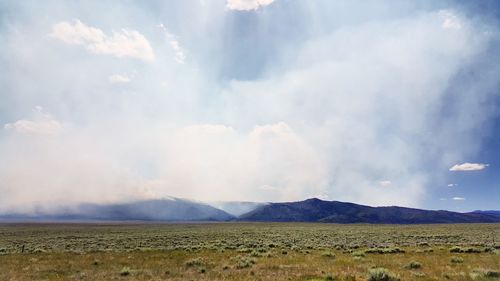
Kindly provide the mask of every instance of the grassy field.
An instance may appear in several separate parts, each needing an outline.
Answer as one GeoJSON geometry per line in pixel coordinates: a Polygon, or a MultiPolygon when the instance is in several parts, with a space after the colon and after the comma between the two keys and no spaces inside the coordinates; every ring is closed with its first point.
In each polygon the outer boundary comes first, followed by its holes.
{"type": "Polygon", "coordinates": [[[500,280],[500,224],[424,225],[343,225],[295,223],[208,223],[198,224],[0,224],[0,280],[370,280],[500,280]]]}

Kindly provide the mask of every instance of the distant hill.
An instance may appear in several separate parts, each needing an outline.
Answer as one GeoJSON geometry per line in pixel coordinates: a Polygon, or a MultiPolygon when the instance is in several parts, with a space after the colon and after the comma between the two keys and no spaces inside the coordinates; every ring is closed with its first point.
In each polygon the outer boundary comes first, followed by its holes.
{"type": "Polygon", "coordinates": [[[99,220],[116,221],[134,220],[155,221],[228,221],[235,217],[219,209],[213,207],[206,204],[178,198],[170,198],[168,199],[139,201],[130,203],[110,204],[81,204],[73,208],[61,209],[55,212],[49,213],[40,213],[30,214],[14,213],[1,215],[0,219],[7,220],[99,220]]]}
{"type": "Polygon", "coordinates": [[[373,207],[344,202],[332,201],[325,201],[314,198],[303,201],[283,203],[273,203],[263,206],[240,216],[237,220],[244,221],[264,221],[287,222],[318,222],[341,223],[363,223],[386,224],[408,224],[431,223],[457,223],[500,222],[500,217],[489,214],[477,213],[473,212],[469,213],[461,213],[446,211],[434,211],[400,207],[373,207]]]}
{"type": "Polygon", "coordinates": [[[484,214],[491,215],[495,216],[500,217],[500,211],[492,210],[483,210],[485,211],[479,210],[475,210],[477,211],[473,211],[473,213],[484,214]]]}

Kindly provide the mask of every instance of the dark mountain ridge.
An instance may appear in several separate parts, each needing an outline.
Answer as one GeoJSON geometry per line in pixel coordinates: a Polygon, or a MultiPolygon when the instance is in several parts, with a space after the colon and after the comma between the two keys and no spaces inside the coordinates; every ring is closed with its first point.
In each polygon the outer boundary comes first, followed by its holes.
{"type": "Polygon", "coordinates": [[[345,202],[333,201],[326,201],[315,198],[297,202],[273,203],[259,207],[254,210],[240,216],[237,220],[244,221],[265,221],[288,222],[317,222],[340,223],[362,223],[385,224],[414,224],[437,223],[477,223],[481,222],[485,223],[500,222],[500,217],[488,214],[474,212],[468,213],[461,213],[446,211],[435,211],[393,206],[383,207],[374,207],[345,202]]]}
{"type": "Polygon", "coordinates": [[[471,213],[485,214],[499,217],[500,217],[500,211],[492,210],[476,210],[471,213]]]}

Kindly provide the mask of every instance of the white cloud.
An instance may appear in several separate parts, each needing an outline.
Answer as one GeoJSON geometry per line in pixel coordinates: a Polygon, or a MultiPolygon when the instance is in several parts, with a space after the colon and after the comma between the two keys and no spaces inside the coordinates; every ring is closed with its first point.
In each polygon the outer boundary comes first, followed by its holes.
{"type": "Polygon", "coordinates": [[[169,44],[171,48],[174,53],[174,59],[177,63],[181,64],[185,64],[186,57],[184,49],[181,46],[175,35],[171,34],[163,24],[158,25],[164,32],[169,44]]]}
{"type": "Polygon", "coordinates": [[[447,201],[447,199],[445,198],[441,198],[438,200],[443,201],[447,201]]]}
{"type": "Polygon", "coordinates": [[[129,83],[131,81],[129,77],[125,75],[117,74],[115,74],[110,76],[109,75],[108,79],[110,83],[129,83]]]}
{"type": "Polygon", "coordinates": [[[380,186],[387,187],[392,185],[392,182],[388,180],[382,180],[384,181],[380,181],[379,184],[380,186]]]}
{"type": "Polygon", "coordinates": [[[465,162],[467,163],[460,164],[456,164],[449,169],[451,171],[476,171],[485,169],[490,164],[476,163],[471,163],[465,162]]]}
{"type": "Polygon", "coordinates": [[[455,29],[455,30],[459,29],[463,26],[462,25],[459,19],[455,14],[453,11],[447,10],[442,10],[438,12],[442,20],[442,28],[445,29],[455,29]]]}
{"type": "Polygon", "coordinates": [[[453,197],[452,200],[457,201],[464,201],[467,199],[463,197],[453,197]]]}
{"type": "Polygon", "coordinates": [[[231,9],[232,10],[237,10],[246,11],[255,10],[262,6],[262,7],[265,6],[269,5],[275,1],[273,0],[227,0],[227,8],[231,9]]]}
{"type": "Polygon", "coordinates": [[[23,119],[16,121],[12,123],[8,123],[4,125],[4,129],[9,130],[13,130],[19,133],[24,134],[49,135],[53,135],[57,134],[63,130],[63,127],[60,122],[56,120],[49,114],[43,111],[43,108],[39,106],[36,106],[33,111],[34,118],[31,120],[23,119]]]}
{"type": "Polygon", "coordinates": [[[452,183],[451,183],[446,186],[450,187],[454,187],[459,185],[458,184],[452,183]]]}
{"type": "Polygon", "coordinates": [[[154,55],[153,50],[148,41],[142,34],[135,30],[123,29],[117,32],[113,31],[112,35],[107,35],[100,29],[86,25],[78,20],[73,23],[63,21],[53,25],[50,36],[71,45],[83,45],[89,52],[97,54],[106,54],[121,58],[128,57],[146,60],[154,60],[154,55]]]}

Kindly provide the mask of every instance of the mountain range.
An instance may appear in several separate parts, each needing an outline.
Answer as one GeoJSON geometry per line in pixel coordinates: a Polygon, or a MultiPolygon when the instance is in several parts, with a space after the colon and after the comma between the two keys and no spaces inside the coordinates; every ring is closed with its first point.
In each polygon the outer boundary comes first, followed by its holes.
{"type": "Polygon", "coordinates": [[[344,202],[332,201],[326,201],[315,198],[298,202],[280,203],[273,203],[259,207],[254,210],[242,215],[238,219],[244,221],[268,221],[291,222],[317,222],[340,223],[363,223],[386,224],[452,223],[495,222],[500,222],[500,216],[496,216],[489,213],[474,212],[466,213],[462,213],[439,210],[435,211],[401,207],[394,206],[384,207],[373,207],[344,202]]]}
{"type": "Polygon", "coordinates": [[[394,206],[380,207],[374,207],[345,202],[333,201],[327,201],[314,198],[296,202],[272,203],[238,202],[217,202],[207,203],[172,197],[163,199],[139,201],[115,204],[82,204],[69,208],[61,208],[54,211],[41,211],[28,213],[14,212],[0,214],[0,221],[124,221],[244,221],[267,222],[311,222],[334,223],[406,224],[445,223],[500,223],[500,211],[478,211],[463,213],[440,210],[436,211],[394,206]]]}
{"type": "Polygon", "coordinates": [[[473,212],[475,213],[486,214],[494,216],[496,216],[500,217],[500,211],[490,210],[483,210],[485,211],[480,210],[477,210],[473,212]]]}
{"type": "Polygon", "coordinates": [[[42,211],[26,213],[13,212],[0,215],[0,220],[52,220],[57,221],[62,220],[66,221],[77,220],[118,221],[229,221],[235,217],[222,210],[203,203],[179,198],[169,197],[170,198],[155,200],[146,200],[126,203],[112,204],[92,204],[88,203],[66,208],[61,208],[54,211],[42,211]]]}

